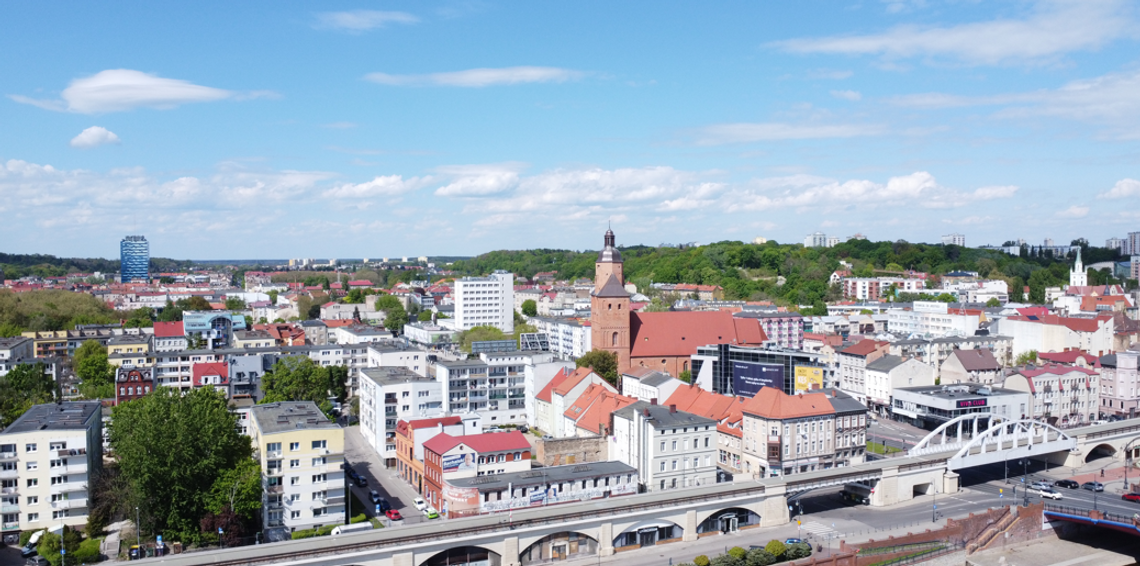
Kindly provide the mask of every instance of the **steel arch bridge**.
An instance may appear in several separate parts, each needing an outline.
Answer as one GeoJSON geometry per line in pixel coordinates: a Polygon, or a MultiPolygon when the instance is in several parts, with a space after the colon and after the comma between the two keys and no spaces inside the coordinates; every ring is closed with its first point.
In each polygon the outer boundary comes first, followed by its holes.
{"type": "Polygon", "coordinates": [[[911,457],[956,451],[954,455],[947,459],[947,468],[952,471],[970,467],[1000,462],[1019,456],[1024,457],[1077,450],[1077,439],[1046,423],[1030,419],[1006,420],[991,413],[974,413],[960,416],[948,421],[929,434],[909,451],[911,457]],[[992,424],[986,430],[978,431],[979,423],[986,419],[992,424]],[[955,433],[947,435],[951,429],[956,429],[955,433]],[[972,432],[967,428],[972,424],[972,432]]]}

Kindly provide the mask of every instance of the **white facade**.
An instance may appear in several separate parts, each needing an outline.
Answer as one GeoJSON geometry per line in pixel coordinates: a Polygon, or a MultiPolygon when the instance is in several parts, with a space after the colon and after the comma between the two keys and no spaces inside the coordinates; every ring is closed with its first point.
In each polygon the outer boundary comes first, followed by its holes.
{"type": "Polygon", "coordinates": [[[609,440],[609,459],[619,461],[636,468],[643,483],[650,492],[716,484],[717,454],[717,433],[715,420],[640,401],[613,413],[614,431],[609,440]]]}
{"type": "Polygon", "coordinates": [[[979,327],[980,318],[979,314],[968,314],[958,310],[951,310],[948,304],[935,301],[914,301],[912,310],[900,309],[888,309],[888,327],[892,333],[904,335],[915,335],[930,338],[953,336],[973,336],[979,327]]]}
{"type": "Polygon", "coordinates": [[[934,368],[913,358],[897,363],[889,359],[895,356],[885,356],[869,365],[866,370],[866,393],[868,406],[884,407],[884,411],[889,409],[894,390],[900,387],[933,386],[935,382],[935,372],[934,368]]]}
{"type": "Polygon", "coordinates": [[[1048,352],[1062,352],[1068,349],[1082,350],[1097,355],[1104,355],[1113,351],[1113,319],[1095,320],[1096,330],[1091,330],[1092,320],[1087,321],[1088,330],[1074,330],[1064,324],[1052,324],[1039,321],[1021,320],[1010,318],[996,319],[990,326],[990,333],[1012,337],[1013,342],[1011,355],[1014,359],[1027,351],[1048,352]]]}
{"type": "Polygon", "coordinates": [[[821,232],[814,232],[806,237],[804,241],[804,246],[810,248],[818,248],[827,246],[827,235],[821,232]]]}
{"type": "Polygon", "coordinates": [[[456,281],[454,288],[456,329],[465,330],[478,326],[493,326],[507,333],[514,333],[514,302],[513,275],[504,271],[496,271],[487,277],[477,278],[466,277],[456,281]]]}
{"type": "Polygon", "coordinates": [[[1100,399],[1099,373],[1081,367],[1047,366],[1042,368],[1032,370],[1024,369],[1007,377],[1004,384],[1005,388],[1028,393],[1032,418],[1044,421],[1070,425],[1089,422],[1098,418],[1100,399]]]}
{"type": "Polygon", "coordinates": [[[941,239],[943,245],[954,245],[962,247],[966,246],[965,245],[965,237],[963,234],[955,233],[953,234],[943,235],[941,239]]]}
{"type": "Polygon", "coordinates": [[[359,387],[360,427],[362,437],[377,452],[390,468],[395,466],[396,452],[395,432],[398,420],[410,420],[436,417],[442,415],[444,410],[444,396],[442,384],[434,379],[422,376],[401,367],[382,367],[357,370],[359,387]]]}
{"type": "Polygon", "coordinates": [[[31,360],[35,357],[34,344],[32,339],[24,337],[13,337],[11,338],[0,338],[0,376],[4,376],[14,367],[17,360],[31,360]]]}
{"type": "Polygon", "coordinates": [[[1069,280],[1069,286],[1088,286],[1088,277],[1081,258],[1080,248],[1077,248],[1077,254],[1074,266],[1070,273],[1069,280]]]}
{"type": "Polygon", "coordinates": [[[580,320],[573,318],[545,317],[531,317],[528,322],[536,327],[538,331],[547,334],[551,350],[560,356],[572,359],[576,359],[584,355],[592,350],[592,334],[590,326],[582,324],[580,320]]]}
{"type": "Polygon", "coordinates": [[[368,346],[366,357],[366,367],[403,367],[421,376],[428,376],[428,352],[420,349],[398,347],[386,344],[373,344],[368,346]]]}

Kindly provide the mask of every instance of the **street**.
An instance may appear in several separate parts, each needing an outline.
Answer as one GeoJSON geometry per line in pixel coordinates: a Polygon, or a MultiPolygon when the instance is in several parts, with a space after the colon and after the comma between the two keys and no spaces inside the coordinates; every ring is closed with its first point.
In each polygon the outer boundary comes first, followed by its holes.
{"type": "MultiPolygon", "coordinates": [[[[382,514],[378,515],[386,526],[397,526],[402,523],[415,523],[427,521],[423,513],[412,506],[413,499],[418,496],[411,486],[398,477],[394,470],[389,470],[384,467],[379,454],[368,445],[361,434],[358,426],[345,427],[345,458],[355,471],[368,479],[368,486],[361,488],[349,480],[350,488],[367,507],[364,511],[369,517],[376,516],[375,509],[369,498],[369,490],[374,489],[391,504],[393,508],[398,510],[403,518],[394,525],[382,514]]],[[[354,508],[350,513],[350,517],[362,511],[354,508]]]]}

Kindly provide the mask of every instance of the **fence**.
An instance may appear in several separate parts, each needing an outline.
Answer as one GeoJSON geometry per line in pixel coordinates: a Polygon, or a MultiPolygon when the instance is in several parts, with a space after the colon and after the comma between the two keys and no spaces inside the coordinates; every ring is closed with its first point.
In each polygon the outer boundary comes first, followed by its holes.
{"type": "Polygon", "coordinates": [[[943,543],[936,547],[929,549],[875,563],[869,566],[892,566],[912,564],[928,561],[934,558],[962,551],[965,547],[962,543],[943,543]]]}

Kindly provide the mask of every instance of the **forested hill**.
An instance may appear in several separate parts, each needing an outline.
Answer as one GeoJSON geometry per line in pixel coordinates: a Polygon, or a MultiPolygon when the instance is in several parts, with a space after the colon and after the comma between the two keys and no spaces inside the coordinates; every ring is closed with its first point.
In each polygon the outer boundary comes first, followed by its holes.
{"type": "MultiPolygon", "coordinates": [[[[119,271],[120,261],[100,258],[62,258],[50,255],[36,254],[14,254],[0,253],[0,270],[6,279],[17,279],[24,276],[57,277],[75,273],[115,273],[119,271]]],[[[193,265],[192,261],[150,258],[151,272],[161,272],[182,271],[193,265]]]]}
{"type": "MultiPolygon", "coordinates": [[[[626,279],[643,289],[651,282],[711,284],[724,286],[726,299],[774,300],[781,304],[814,305],[838,298],[828,285],[829,275],[840,267],[840,259],[853,264],[856,276],[886,275],[875,271],[902,271],[908,269],[935,274],[957,271],[977,271],[984,277],[1007,280],[1015,300],[1021,298],[1017,291],[1029,283],[1033,291],[1031,298],[1043,301],[1045,287],[1068,283],[1069,259],[1010,256],[1002,252],[940,245],[852,240],[833,247],[816,249],[772,242],[760,245],[729,241],[687,248],[636,246],[622,249],[626,279]],[[784,285],[778,285],[777,276],[785,279],[784,285]]],[[[592,278],[597,251],[538,250],[495,251],[467,260],[455,262],[450,268],[464,275],[482,275],[500,268],[530,278],[537,272],[554,271],[560,279],[592,278]]],[[[1090,284],[1100,283],[1100,274],[1090,276],[1090,284]]],[[[1085,257],[1099,255],[1095,249],[1085,257]]]]}

